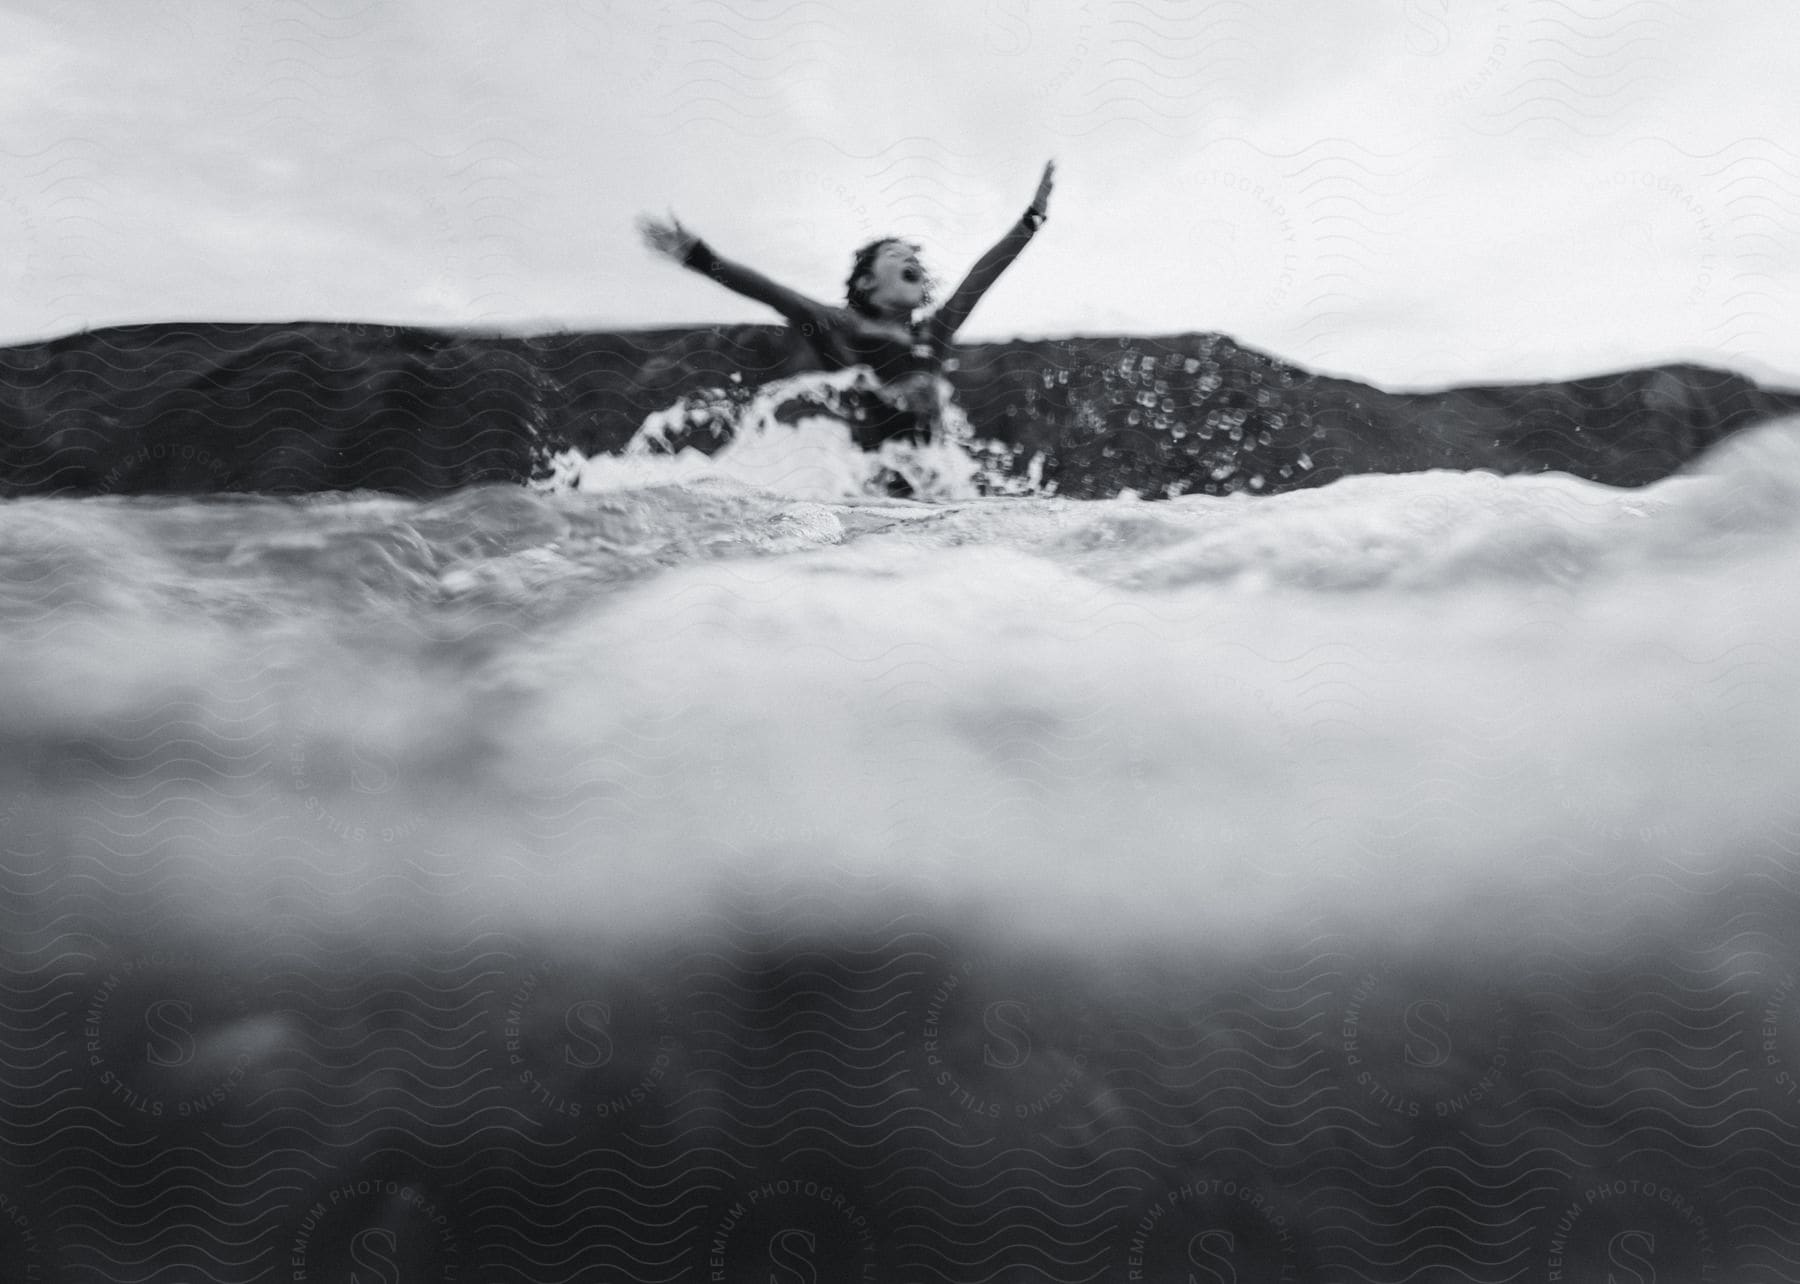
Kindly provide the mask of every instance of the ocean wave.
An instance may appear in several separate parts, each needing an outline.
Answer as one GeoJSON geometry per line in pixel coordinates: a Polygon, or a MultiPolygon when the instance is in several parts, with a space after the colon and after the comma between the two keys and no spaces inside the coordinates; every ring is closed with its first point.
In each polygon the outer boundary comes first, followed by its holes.
{"type": "MultiPolygon", "coordinates": [[[[1709,861],[1782,825],[1800,672],[1790,658],[1800,431],[1782,423],[1736,439],[1669,481],[1630,491],[1565,477],[1443,472],[1353,479],[1281,497],[1187,497],[1161,504],[997,495],[926,503],[887,497],[809,498],[751,485],[723,468],[678,479],[681,457],[642,455],[646,476],[551,494],[495,485],[428,502],[362,495],[300,499],[19,500],[0,509],[0,606],[11,638],[0,668],[6,760],[66,806],[37,820],[64,833],[116,805],[91,765],[214,794],[233,826],[402,837],[381,858],[428,849],[468,895],[498,894],[484,841],[510,852],[507,897],[530,919],[589,915],[585,877],[630,887],[621,901],[654,921],[705,890],[708,861],[821,858],[872,871],[894,862],[929,871],[920,887],[1040,926],[1209,923],[1209,931],[1273,932],[1296,885],[1363,879],[1372,891],[1339,899],[1342,914],[1421,899],[1420,923],[1511,871],[1529,885],[1542,871],[1509,855],[1590,834],[1598,852],[1635,833],[1709,861]],[[159,746],[154,730],[172,718],[207,751],[159,746]],[[610,860],[576,873],[596,832],[614,835],[610,860]],[[1228,869],[1240,893],[1217,914],[1205,892],[1228,869]]],[[[236,904],[261,885],[256,844],[220,861],[211,891],[236,904]]]]}

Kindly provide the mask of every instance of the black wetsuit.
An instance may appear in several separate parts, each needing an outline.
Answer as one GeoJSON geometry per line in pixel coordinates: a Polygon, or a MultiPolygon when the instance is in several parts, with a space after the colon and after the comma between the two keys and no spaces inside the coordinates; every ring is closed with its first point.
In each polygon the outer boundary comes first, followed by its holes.
{"type": "Polygon", "coordinates": [[[852,426],[858,443],[868,450],[893,437],[929,435],[936,422],[934,380],[941,374],[953,337],[981,297],[1020,253],[1037,229],[1029,212],[980,258],[949,298],[932,314],[910,325],[910,339],[903,339],[887,326],[851,308],[825,305],[732,261],[720,257],[698,239],[682,261],[741,294],[773,306],[797,329],[828,371],[866,365],[889,392],[870,412],[867,421],[852,426]]]}

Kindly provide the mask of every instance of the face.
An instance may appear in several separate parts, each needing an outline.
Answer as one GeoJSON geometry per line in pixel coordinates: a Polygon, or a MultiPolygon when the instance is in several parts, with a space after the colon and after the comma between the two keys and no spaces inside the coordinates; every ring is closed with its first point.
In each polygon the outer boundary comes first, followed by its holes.
{"type": "Polygon", "coordinates": [[[888,242],[877,251],[869,273],[863,278],[868,284],[868,298],[871,306],[883,313],[908,314],[925,305],[928,278],[914,248],[904,242],[888,242]]]}

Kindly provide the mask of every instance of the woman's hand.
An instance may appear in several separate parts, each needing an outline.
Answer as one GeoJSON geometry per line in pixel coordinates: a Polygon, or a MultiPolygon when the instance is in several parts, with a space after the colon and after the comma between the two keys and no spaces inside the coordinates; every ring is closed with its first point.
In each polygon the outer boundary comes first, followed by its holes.
{"type": "Polygon", "coordinates": [[[1047,203],[1052,189],[1056,162],[1052,159],[1046,163],[1036,192],[1032,201],[1028,207],[1028,212],[1034,213],[1041,217],[1047,216],[1047,203]]]}
{"type": "Polygon", "coordinates": [[[699,239],[683,227],[671,212],[666,220],[652,215],[640,215],[637,220],[637,227],[646,245],[654,251],[678,262],[684,262],[687,256],[699,239]]]}

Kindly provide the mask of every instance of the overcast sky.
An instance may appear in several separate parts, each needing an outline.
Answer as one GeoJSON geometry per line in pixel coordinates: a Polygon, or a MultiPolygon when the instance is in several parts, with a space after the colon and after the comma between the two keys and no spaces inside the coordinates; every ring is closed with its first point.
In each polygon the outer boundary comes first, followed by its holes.
{"type": "Polygon", "coordinates": [[[1315,368],[1400,385],[1563,376],[1682,356],[1800,383],[1800,32],[1788,5],[1761,0],[865,0],[0,0],[0,341],[128,321],[325,318],[524,328],[583,328],[770,319],[770,313],[647,254],[631,227],[635,211],[672,208],[721,252],[835,302],[855,245],[888,232],[921,239],[930,266],[952,280],[1019,214],[1047,157],[1060,166],[1050,223],[974,315],[963,337],[1216,330],[1315,368]]]}

